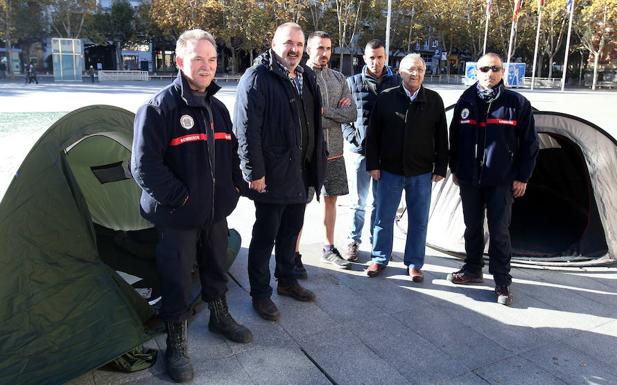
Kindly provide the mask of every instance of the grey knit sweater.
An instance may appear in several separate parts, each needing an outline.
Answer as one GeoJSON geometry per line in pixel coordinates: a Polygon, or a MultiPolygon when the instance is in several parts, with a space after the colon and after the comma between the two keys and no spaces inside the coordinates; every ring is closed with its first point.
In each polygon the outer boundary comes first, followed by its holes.
{"type": "Polygon", "coordinates": [[[353,122],[356,120],[357,110],[345,77],[342,73],[328,68],[323,68],[313,67],[309,61],[307,65],[313,69],[316,75],[321,94],[323,107],[322,124],[325,139],[327,146],[329,160],[338,158],[343,156],[343,138],[341,124],[353,122]],[[351,105],[347,107],[338,107],[338,102],[345,97],[351,99],[351,105]]]}

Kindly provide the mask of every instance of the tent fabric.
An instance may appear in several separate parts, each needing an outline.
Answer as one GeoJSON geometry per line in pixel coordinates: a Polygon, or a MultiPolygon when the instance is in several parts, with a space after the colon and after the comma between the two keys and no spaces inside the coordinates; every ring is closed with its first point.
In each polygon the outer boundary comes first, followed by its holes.
{"type": "MultiPolygon", "coordinates": [[[[89,205],[93,200],[88,193],[82,193],[79,182],[80,174],[73,171],[78,163],[67,149],[89,136],[104,135],[114,138],[126,148],[131,148],[133,113],[109,105],[83,108],[68,114],[52,125],[33,147],[19,169],[0,203],[0,264],[2,268],[0,283],[0,384],[61,384],[87,371],[100,366],[149,339],[142,322],[154,314],[136,292],[99,258],[89,205]]],[[[119,223],[127,221],[128,216],[123,214],[119,223]]],[[[131,222],[129,228],[140,227],[131,222]]],[[[109,148],[110,153],[119,150],[109,148]]],[[[105,223],[114,220],[102,219],[105,223]]]]}
{"type": "Polygon", "coordinates": [[[117,178],[113,181],[109,180],[104,183],[97,176],[94,169],[111,164],[128,164],[128,161],[120,161],[130,159],[130,144],[117,135],[112,136],[102,133],[84,138],[70,148],[67,152],[67,156],[72,173],[78,181],[79,186],[86,200],[93,222],[100,225],[111,229],[128,231],[148,228],[153,226],[141,217],[139,210],[139,200],[126,199],[127,196],[139,196],[140,188],[132,179],[122,178],[117,178]]]}
{"type": "MultiPolygon", "coordinates": [[[[617,195],[615,181],[617,177],[617,141],[607,133],[593,124],[571,115],[551,112],[533,111],[541,146],[538,163],[528,186],[527,195],[513,204],[512,227],[513,259],[520,262],[537,263],[548,265],[597,265],[617,262],[617,254],[617,195]]],[[[457,254],[464,254],[464,225],[458,186],[454,184],[449,174],[444,181],[434,184],[428,229],[427,245],[436,249],[457,254]]],[[[486,246],[485,255],[488,251],[488,232],[485,232],[486,246]]]]}
{"type": "MultiPolygon", "coordinates": [[[[120,108],[109,106],[90,106],[69,113],[53,124],[35,144],[21,165],[0,203],[0,300],[0,384],[41,385],[60,384],[107,363],[126,353],[116,363],[123,362],[133,370],[149,366],[148,356],[136,356],[134,349],[160,331],[161,322],[155,316],[160,297],[160,284],[156,270],[155,248],[158,237],[156,229],[139,215],[139,199],[141,192],[128,171],[134,114],[120,108]]],[[[230,229],[226,266],[231,266],[241,246],[241,237],[237,231],[230,229]]],[[[201,307],[199,277],[195,272],[192,283],[193,313],[201,307]]]]}

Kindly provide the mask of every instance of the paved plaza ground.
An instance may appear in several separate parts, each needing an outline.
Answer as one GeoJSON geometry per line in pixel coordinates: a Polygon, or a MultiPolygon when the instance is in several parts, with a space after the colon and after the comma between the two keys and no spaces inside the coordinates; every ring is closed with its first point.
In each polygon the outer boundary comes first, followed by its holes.
{"type": "MultiPolygon", "coordinates": [[[[485,284],[460,288],[446,281],[446,274],[460,267],[460,260],[428,249],[425,283],[414,284],[406,276],[402,261],[403,233],[396,231],[393,261],[380,277],[369,280],[363,271],[369,256],[367,241],[362,244],[361,260],[349,271],[341,271],[319,262],[322,233],[321,206],[315,202],[308,205],[301,247],[310,278],[302,283],[317,294],[316,302],[307,304],[274,294],[273,299],[283,314],[279,322],[264,321],[252,310],[246,268],[247,252],[254,215],[253,203],[243,198],[228,223],[242,234],[242,249],[230,272],[229,297],[232,314],[254,332],[254,342],[246,345],[231,343],[207,331],[208,310],[201,311],[190,326],[190,351],[196,374],[193,384],[295,384],[430,384],[481,385],[617,384],[617,268],[600,268],[548,270],[515,267],[512,272],[514,305],[510,308],[495,304],[492,278],[485,274],[485,284]]],[[[76,108],[92,104],[113,104],[133,111],[166,82],[120,84],[41,84],[27,87],[16,83],[0,83],[0,196],[5,190],[21,160],[49,122],[76,108]],[[35,112],[46,113],[34,126],[22,115],[35,112]],[[19,128],[10,123],[21,118],[19,128]]],[[[543,91],[523,92],[537,109],[565,112],[585,118],[617,136],[617,93],[582,91],[543,91]]],[[[161,357],[153,368],[132,375],[96,370],[71,381],[70,385],[169,384],[161,357]]],[[[344,249],[344,235],[351,222],[348,198],[342,198],[338,209],[337,246],[344,249]]],[[[463,86],[427,85],[439,92],[447,105],[454,103],[463,90],[463,86]]],[[[224,85],[218,95],[231,110],[233,104],[235,84],[224,85]]],[[[164,336],[159,336],[148,345],[164,349],[164,336]]]]}

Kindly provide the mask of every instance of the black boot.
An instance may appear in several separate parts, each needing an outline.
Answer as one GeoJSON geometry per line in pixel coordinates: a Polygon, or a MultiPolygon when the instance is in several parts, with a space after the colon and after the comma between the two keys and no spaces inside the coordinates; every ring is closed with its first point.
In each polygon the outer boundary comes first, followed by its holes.
{"type": "Polygon", "coordinates": [[[187,330],[187,320],[183,321],[170,321],[166,322],[167,330],[167,338],[166,342],[167,346],[165,357],[168,374],[176,383],[192,381],[193,377],[193,369],[188,355],[187,330]]]}
{"type": "Polygon", "coordinates": [[[240,343],[247,343],[252,341],[253,337],[249,329],[237,323],[230,315],[225,295],[209,302],[208,306],[210,310],[209,329],[211,331],[222,335],[229,340],[240,343]]]}
{"type": "Polygon", "coordinates": [[[295,277],[297,279],[307,279],[307,272],[303,264],[302,260],[302,256],[299,252],[295,252],[294,263],[293,270],[292,268],[292,273],[295,277]]]}

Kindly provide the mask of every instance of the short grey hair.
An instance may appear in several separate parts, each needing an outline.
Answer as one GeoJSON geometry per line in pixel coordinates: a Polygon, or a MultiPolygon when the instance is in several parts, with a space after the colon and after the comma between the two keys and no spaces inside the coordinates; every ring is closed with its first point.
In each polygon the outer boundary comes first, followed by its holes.
{"type": "Polygon", "coordinates": [[[426,64],[424,60],[421,56],[420,54],[415,53],[411,53],[407,55],[401,60],[399,67],[399,69],[404,69],[409,65],[411,61],[416,60],[420,61],[422,63],[423,69],[426,69],[426,64]]]}
{"type": "Polygon", "coordinates": [[[294,22],[287,22],[278,26],[276,29],[272,39],[272,45],[274,45],[275,40],[287,29],[289,29],[293,31],[299,31],[303,33],[304,34],[302,27],[298,24],[294,22]]]}
{"type": "Polygon", "coordinates": [[[212,34],[206,31],[199,29],[193,29],[185,31],[181,34],[176,43],[175,53],[177,57],[183,57],[184,53],[189,41],[197,41],[204,40],[208,41],[216,48],[216,43],[215,39],[212,34]]]}

